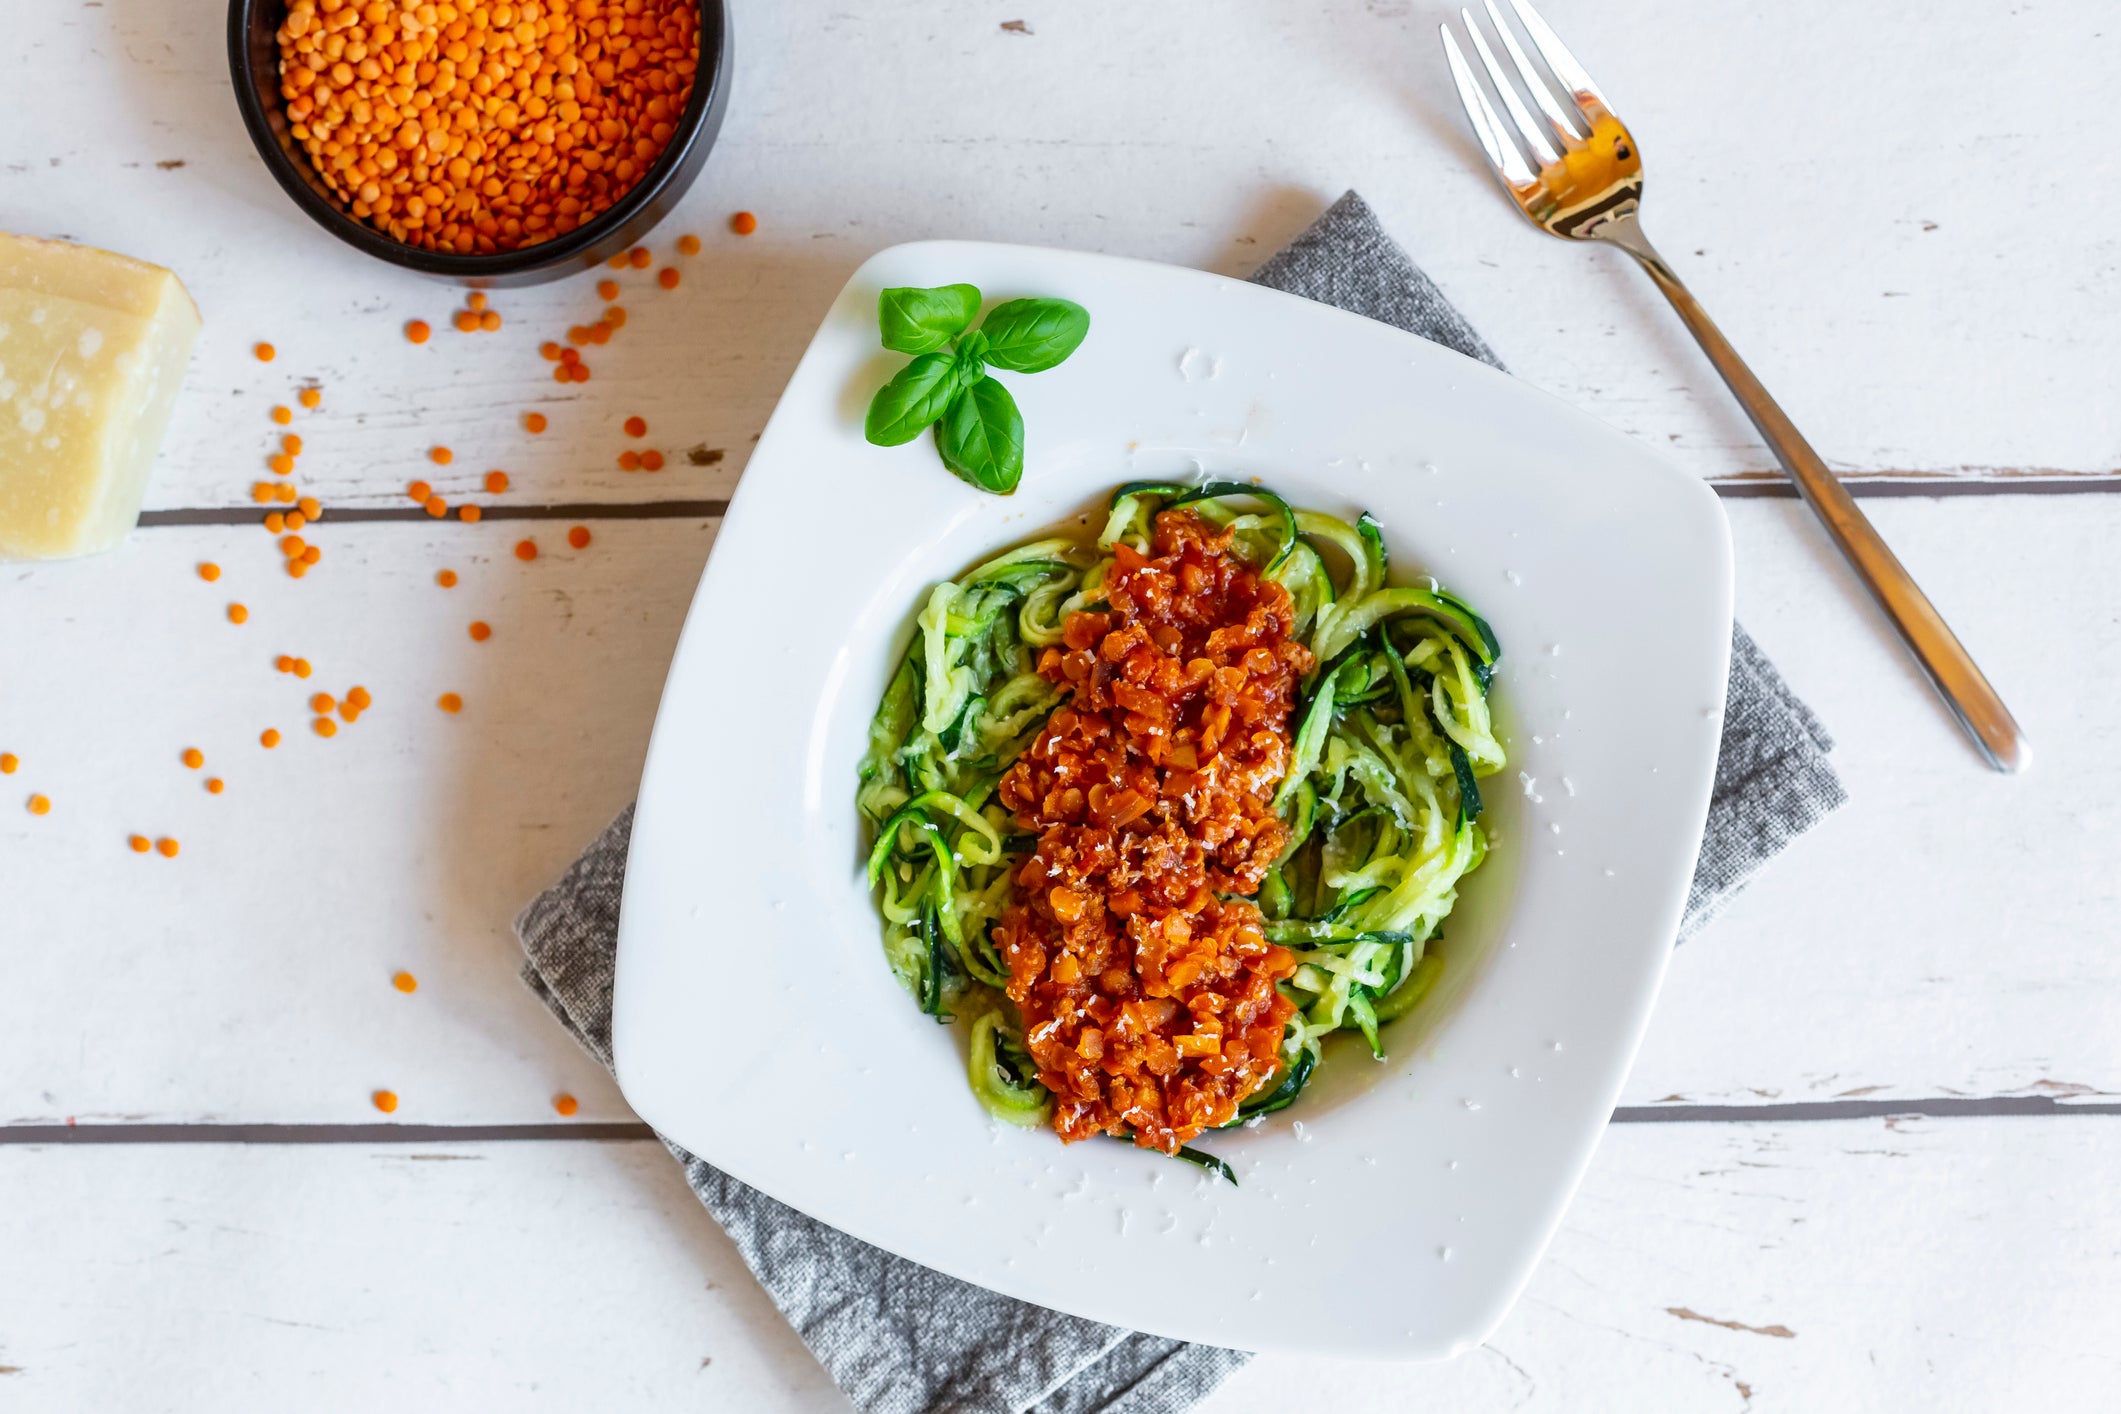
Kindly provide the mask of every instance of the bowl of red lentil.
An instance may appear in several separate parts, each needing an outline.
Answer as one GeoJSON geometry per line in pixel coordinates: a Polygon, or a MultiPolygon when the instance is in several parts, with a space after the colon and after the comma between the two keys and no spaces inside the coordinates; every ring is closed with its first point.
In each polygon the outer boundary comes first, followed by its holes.
{"type": "Polygon", "coordinates": [[[445,280],[495,287],[540,283],[590,268],[636,245],[680,199],[703,165],[722,121],[729,84],[732,39],[724,0],[231,0],[228,45],[236,98],[255,146],[281,187],[312,220],[356,250],[445,280]]]}

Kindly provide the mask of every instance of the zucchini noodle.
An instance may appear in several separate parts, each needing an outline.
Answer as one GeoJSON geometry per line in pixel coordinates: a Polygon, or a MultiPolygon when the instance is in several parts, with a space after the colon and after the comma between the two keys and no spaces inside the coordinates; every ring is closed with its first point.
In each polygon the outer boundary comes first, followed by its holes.
{"type": "Polygon", "coordinates": [[[1181,506],[1231,535],[1234,553],[1291,594],[1295,633],[1317,660],[1291,723],[1290,767],[1273,800],[1290,838],[1256,896],[1268,938],[1293,953],[1298,966],[1279,986],[1297,1008],[1283,1036],[1279,1077],[1241,1104],[1233,1125],[1287,1107],[1311,1080],[1329,1034],[1354,1030],[1382,1060],[1382,1028],[1414,1010],[1435,990],[1444,958],[1430,949],[1457,900],[1457,886],[1486,856],[1479,782],[1505,766],[1487,698],[1501,645],[1473,608],[1434,584],[1391,586],[1382,526],[1365,512],[1353,522],[1290,506],[1270,489],[1242,482],[1200,484],[1131,483],[1114,492],[1104,528],[1094,541],[1048,537],[1010,551],[931,591],[874,718],[859,772],[858,807],[871,834],[866,876],[878,895],[887,964],[924,1012],[946,1022],[960,1009],[971,1018],[968,1074],[974,1094],[995,1118],[1027,1127],[1044,1123],[1052,1103],[1032,1064],[989,930],[1009,904],[1013,872],[1037,843],[992,796],[998,781],[1042,729],[1062,694],[1035,671],[1039,650],[1060,641],[1068,615],[1095,605],[1118,544],[1149,554],[1156,515],[1181,506]]]}

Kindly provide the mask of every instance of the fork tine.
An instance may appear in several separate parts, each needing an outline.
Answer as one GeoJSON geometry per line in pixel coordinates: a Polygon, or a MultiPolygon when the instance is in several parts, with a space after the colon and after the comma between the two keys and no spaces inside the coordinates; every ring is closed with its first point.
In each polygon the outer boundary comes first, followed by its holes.
{"type": "Polygon", "coordinates": [[[1536,176],[1526,163],[1515,142],[1504,128],[1476,81],[1452,32],[1446,24],[1439,27],[1456,87],[1469,121],[1493,166],[1506,185],[1514,190],[1535,184],[1536,176]]]}
{"type": "Polygon", "coordinates": [[[1539,108],[1555,131],[1564,141],[1579,140],[1586,135],[1579,131],[1575,120],[1555,96],[1551,87],[1531,63],[1498,9],[1495,0],[1481,0],[1507,55],[1539,108]]]}
{"type": "Polygon", "coordinates": [[[1555,33],[1531,6],[1528,0],[1508,0],[1526,32],[1556,78],[1577,94],[1587,96],[1610,113],[1611,106],[1585,70],[1555,33]]]}
{"type": "Polygon", "coordinates": [[[1518,131],[1529,146],[1536,161],[1542,168],[1560,162],[1560,155],[1545,132],[1524,107],[1507,75],[1497,61],[1469,10],[1462,8],[1461,14],[1476,52],[1518,131]]]}

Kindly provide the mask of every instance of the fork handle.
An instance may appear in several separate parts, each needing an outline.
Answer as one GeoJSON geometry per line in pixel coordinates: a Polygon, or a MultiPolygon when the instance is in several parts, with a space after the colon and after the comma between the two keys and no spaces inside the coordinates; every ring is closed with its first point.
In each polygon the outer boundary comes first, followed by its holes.
{"type": "Polygon", "coordinates": [[[1650,244],[1634,219],[1612,222],[1598,234],[1634,257],[1671,303],[1835,543],[1961,724],[1998,771],[2015,772],[2027,765],[2030,749],[2011,713],[1943,619],[1848,493],[1760,382],[1676,274],[1650,244]]]}

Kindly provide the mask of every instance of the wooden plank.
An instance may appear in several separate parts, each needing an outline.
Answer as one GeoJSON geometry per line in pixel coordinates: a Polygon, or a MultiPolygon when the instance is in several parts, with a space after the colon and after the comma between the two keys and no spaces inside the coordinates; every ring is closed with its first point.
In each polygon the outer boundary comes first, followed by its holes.
{"type": "Polygon", "coordinates": [[[2121,589],[2103,549],[2121,529],[2121,509],[2104,498],[1874,501],[1869,512],[2021,719],[2033,745],[2032,769],[2014,778],[1985,771],[1802,507],[1790,502],[1727,503],[1737,546],[1739,615],[1838,739],[1834,761],[1852,797],[1847,808],[1793,847],[1704,934],[1681,948],[1627,1093],[1629,1102],[1755,1103],[1932,1095],[2104,1096],[2121,1091],[2121,1059],[2112,1019],[2121,1012],[2121,883],[2113,866],[2121,819],[2121,737],[2109,705],[2121,680],[2121,589]]]}
{"type": "Polygon", "coordinates": [[[22,765],[0,817],[0,889],[11,901],[10,936],[48,940],[15,956],[16,984],[0,990],[0,1028],[10,1036],[0,1112],[12,1118],[371,1119],[370,1091],[395,1089],[405,1121],[549,1120],[556,1090],[580,1096],[584,1119],[627,1116],[609,1082],[518,983],[510,920],[632,796],[669,653],[713,533],[710,521],[598,521],[588,549],[569,548],[563,523],[533,529],[542,553],[528,564],[511,553],[526,526],[322,525],[307,533],[327,556],[305,581],[287,580],[263,531],[192,527],[143,533],[111,560],[8,572],[9,634],[0,635],[0,723],[22,765]],[[360,684],[374,707],[328,742],[312,734],[307,698],[360,684]],[[177,859],[130,853],[127,834],[179,839],[177,859]],[[274,671],[278,653],[304,655],[316,672],[307,682],[274,671]],[[44,819],[22,811],[16,785],[54,800],[44,819]],[[240,629],[222,618],[231,599],[252,610],[240,629]],[[390,985],[401,967],[420,979],[411,997],[390,985]],[[225,570],[210,586],[192,568],[209,557],[225,570]],[[186,771],[178,753],[196,745],[205,769],[186,771]],[[461,695],[461,715],[437,709],[442,692],[461,695]],[[285,734],[275,751],[258,745],[268,726],[285,734]],[[493,628],[484,644],[467,636],[474,619],[493,628]],[[444,566],[462,576],[453,590],[435,583],[444,566]],[[203,777],[225,778],[225,795],[206,794],[203,777]]]}
{"type": "MultiPolygon", "coordinates": [[[[1521,225],[1493,190],[1446,83],[1430,12],[1398,2],[1332,0],[1294,12],[1276,0],[1079,3],[1004,31],[991,5],[962,0],[925,6],[918,23],[872,0],[832,11],[740,0],[738,87],[708,171],[657,239],[696,229],[708,242],[671,295],[625,276],[630,324],[593,358],[595,381],[561,389],[534,347],[602,309],[588,278],[495,297],[508,327],[476,338],[446,330],[451,292],[343,249],[287,204],[257,160],[231,110],[219,13],[148,6],[28,7],[11,32],[13,114],[0,185],[12,228],[112,245],[178,269],[208,314],[208,330],[152,496],[155,507],[243,504],[269,445],[266,411],[309,377],[325,384],[324,408],[298,423],[309,444],[299,478],[332,505],[389,505],[420,474],[455,499],[497,465],[538,501],[723,497],[831,294],[866,254],[898,240],[961,235],[1097,249],[1243,273],[1354,184],[1518,372],[1717,477],[1773,465],[1669,314],[1622,257],[1545,240],[1521,225]],[[674,466],[656,477],[617,471],[622,419],[639,413],[674,466]],[[742,206],[762,215],[758,236],[730,236],[725,217],[742,206]],[[949,73],[948,103],[897,77],[949,73]],[[414,316],[443,330],[417,350],[398,331],[414,316]],[[439,477],[421,458],[438,441],[459,455],[439,477]],[[541,439],[519,430],[531,407],[553,419],[541,439]],[[269,367],[248,356],[258,338],[281,349],[269,367]]],[[[1943,477],[2116,475],[2121,418],[2107,375],[2121,358],[2121,284],[2100,277],[2121,255],[2097,182],[2077,180],[2072,163],[2104,142],[2093,116],[2121,104],[2121,79],[2098,39],[2110,19],[2099,0],[2034,7],[1958,7],[1949,21],[1816,0],[1756,8],[1551,0],[1551,17],[1614,96],[1650,155],[1652,223],[1671,256],[1830,461],[1853,472],[1943,477]],[[1979,130],[1943,141],[1935,120],[1938,93],[1981,94],[1979,130]]]]}
{"type": "MultiPolygon", "coordinates": [[[[517,1123],[548,1120],[554,1090],[578,1094],[584,1121],[628,1118],[614,1090],[518,987],[509,919],[633,793],[662,675],[711,532],[706,521],[598,521],[587,551],[565,549],[559,525],[325,524],[313,533],[327,557],[307,580],[287,581],[263,532],[203,526],[152,531],[106,562],[10,570],[0,584],[0,747],[24,758],[0,807],[0,888],[10,906],[12,984],[0,990],[0,1118],[13,1123],[374,1121],[370,1090],[396,1089],[409,1123],[517,1123]],[[358,683],[375,694],[374,710],[329,742],[308,733],[305,695],[358,683]],[[127,851],[131,831],[182,840],[176,861],[127,851]],[[303,684],[272,670],[277,652],[306,654],[319,675],[303,684]],[[545,551],[526,565],[508,549],[528,529],[545,551]],[[20,809],[32,789],[57,802],[41,820],[20,809]],[[400,966],[422,979],[411,998],[388,986],[400,966]],[[209,587],[191,569],[210,556],[227,572],[209,587]],[[253,610],[241,629],[220,618],[237,597],[253,610]],[[457,718],[434,708],[444,690],[467,699],[457,718]],[[204,749],[206,772],[184,771],[178,752],[204,749]],[[256,746],[267,725],[288,736],[274,753],[256,746]],[[445,564],[465,576],[453,591],[432,582],[445,564]],[[465,634],[474,617],[495,628],[483,645],[465,634]],[[221,798],[200,789],[208,772],[229,781],[221,798]]],[[[1794,503],[1734,501],[1742,616],[1838,736],[1853,805],[1784,858],[1678,958],[1625,1104],[1716,1103],[2121,1092],[2112,1020],[2121,1004],[2112,852],[2121,752],[2109,705],[2121,681],[2115,590],[2103,556],[2121,534],[2121,498],[1994,498],[1878,503],[1878,520],[2027,722],[2037,762],[2017,780],[1982,771],[1794,503]]]]}
{"type": "MultiPolygon", "coordinates": [[[[22,1413],[150,1405],[177,1414],[243,1405],[365,1410],[451,1388],[513,1408],[676,1407],[819,1412],[846,1408],[696,1204],[661,1147],[647,1143],[404,1146],[165,1146],[99,1150],[0,1147],[0,1231],[13,1279],[0,1285],[0,1391],[22,1413]]],[[[1405,1367],[1262,1357],[1202,1406],[1205,1414],[1259,1414],[1331,1404],[1354,1414],[1411,1407],[1573,1411],[1591,1408],[1727,1410],[2097,1408],[2121,1371],[2109,1335],[2121,1312],[2109,1176],[2121,1158],[2121,1120],[1986,1120],[1640,1126],[1613,1129],[1531,1289],[1491,1342],[1451,1364],[1405,1367]]]]}

